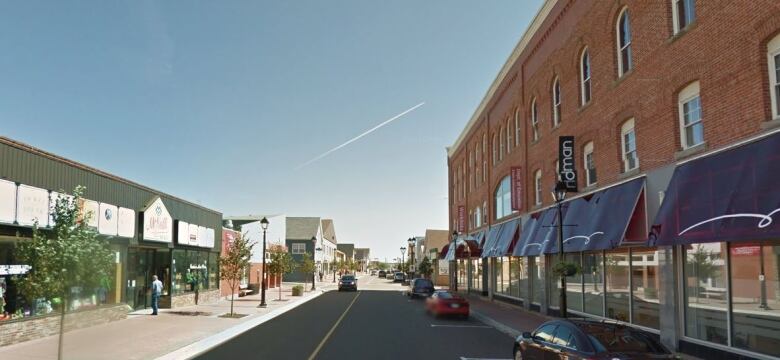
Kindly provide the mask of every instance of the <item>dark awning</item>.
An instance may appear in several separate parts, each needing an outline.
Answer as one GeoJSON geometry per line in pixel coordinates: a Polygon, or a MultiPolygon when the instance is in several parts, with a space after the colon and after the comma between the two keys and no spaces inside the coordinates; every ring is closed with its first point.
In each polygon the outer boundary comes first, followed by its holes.
{"type": "Polygon", "coordinates": [[[450,244],[446,244],[442,249],[439,254],[439,259],[444,259],[446,258],[449,251],[450,244]]]}
{"type": "Polygon", "coordinates": [[[486,249],[490,249],[494,247],[499,238],[501,231],[502,224],[489,227],[486,238],[482,245],[482,257],[487,257],[487,253],[486,249]]]}
{"type": "Polygon", "coordinates": [[[513,256],[536,256],[543,252],[549,243],[557,241],[557,232],[555,226],[557,218],[557,208],[550,208],[545,210],[532,214],[530,218],[523,226],[523,230],[520,236],[520,239],[514,249],[513,256]]]}
{"type": "Polygon", "coordinates": [[[446,253],[443,257],[444,260],[452,261],[458,259],[462,259],[476,257],[481,257],[481,251],[476,240],[472,237],[458,237],[456,240],[456,246],[452,248],[452,242],[446,246],[445,245],[446,253]]]}
{"type": "Polygon", "coordinates": [[[480,246],[481,249],[485,239],[485,235],[486,231],[484,230],[482,230],[474,234],[473,235],[473,236],[478,246],[479,248],[480,246]]]}
{"type": "Polygon", "coordinates": [[[519,219],[514,219],[500,225],[500,229],[497,238],[489,248],[483,248],[482,257],[499,257],[509,255],[511,246],[515,243],[518,227],[520,222],[519,219]]]}
{"type": "MultiPolygon", "coordinates": [[[[633,216],[638,206],[644,209],[644,204],[639,204],[645,181],[643,177],[605,189],[564,203],[565,212],[563,232],[564,252],[592,251],[612,249],[620,245],[626,236],[626,231],[633,216]]],[[[544,253],[558,253],[557,235],[554,242],[548,243],[544,253]]],[[[641,228],[646,229],[644,218],[635,220],[642,222],[641,228]]],[[[646,236],[642,236],[642,242],[646,241],[646,236]]]]}
{"type": "Polygon", "coordinates": [[[652,226],[651,243],[658,245],[669,245],[727,241],[744,241],[780,238],[780,221],[774,217],[780,217],[780,134],[775,134],[754,142],[713,155],[691,161],[677,167],[666,192],[664,200],[652,226]]]}

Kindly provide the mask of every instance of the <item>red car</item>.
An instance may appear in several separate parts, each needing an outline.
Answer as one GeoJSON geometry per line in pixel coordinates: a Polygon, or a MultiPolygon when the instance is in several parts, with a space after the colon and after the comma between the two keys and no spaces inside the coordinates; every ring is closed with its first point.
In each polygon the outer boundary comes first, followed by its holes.
{"type": "Polygon", "coordinates": [[[426,301],[426,311],[435,316],[448,316],[452,315],[467,318],[469,317],[469,303],[465,298],[447,291],[435,291],[426,301]]]}

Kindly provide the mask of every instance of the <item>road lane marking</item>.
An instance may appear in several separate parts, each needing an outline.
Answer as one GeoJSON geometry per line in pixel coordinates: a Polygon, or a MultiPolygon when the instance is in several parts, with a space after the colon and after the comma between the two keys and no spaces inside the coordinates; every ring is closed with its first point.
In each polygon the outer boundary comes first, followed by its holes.
{"type": "Polygon", "coordinates": [[[307,360],[313,360],[317,355],[327,341],[351,308],[354,304],[362,292],[359,291],[355,296],[352,301],[335,323],[322,340],[307,360]]]}
{"type": "Polygon", "coordinates": [[[436,324],[432,324],[429,326],[433,327],[437,327],[456,328],[488,328],[486,329],[493,328],[489,326],[475,325],[456,325],[436,324]]]}

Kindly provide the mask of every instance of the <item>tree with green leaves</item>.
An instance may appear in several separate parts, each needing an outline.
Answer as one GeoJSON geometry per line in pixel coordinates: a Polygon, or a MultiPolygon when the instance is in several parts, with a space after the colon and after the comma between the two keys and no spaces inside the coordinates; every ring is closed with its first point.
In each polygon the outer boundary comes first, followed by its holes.
{"type": "Polygon", "coordinates": [[[314,261],[309,253],[305,253],[297,269],[304,274],[311,274],[312,278],[312,289],[316,288],[315,287],[315,277],[314,273],[316,269],[316,265],[314,261]]]}
{"type": "MultiPolygon", "coordinates": [[[[270,262],[268,265],[268,272],[271,274],[278,275],[280,279],[280,283],[283,278],[284,273],[289,273],[295,270],[295,264],[291,255],[288,252],[276,251],[271,253],[270,258],[270,262]]],[[[279,289],[279,300],[283,299],[282,298],[282,288],[281,283],[279,289]]]]}
{"type": "Polygon", "coordinates": [[[39,228],[37,220],[34,225],[32,241],[19,241],[16,245],[16,255],[18,261],[31,267],[27,274],[15,278],[20,293],[24,295],[29,303],[34,303],[36,299],[50,299],[52,303],[60,305],[60,329],[58,351],[58,358],[62,358],[62,351],[65,315],[70,305],[73,292],[78,289],[97,289],[110,286],[114,264],[114,253],[107,242],[99,238],[96,230],[88,225],[89,221],[95,214],[82,212],[83,196],[85,188],[79,185],[73,192],[73,197],[61,195],[56,199],[52,215],[54,223],[52,230],[46,230],[39,228]]]}
{"type": "Polygon", "coordinates": [[[221,256],[219,260],[220,268],[220,278],[228,283],[228,285],[231,290],[231,298],[230,317],[234,317],[234,295],[242,279],[250,265],[250,261],[251,253],[255,243],[251,242],[248,238],[238,234],[233,241],[228,245],[227,249],[221,256]]]}
{"type": "Polygon", "coordinates": [[[419,272],[426,278],[430,279],[431,275],[432,275],[433,271],[432,263],[431,262],[427,256],[425,256],[421,261],[420,265],[419,266],[419,272]]]}

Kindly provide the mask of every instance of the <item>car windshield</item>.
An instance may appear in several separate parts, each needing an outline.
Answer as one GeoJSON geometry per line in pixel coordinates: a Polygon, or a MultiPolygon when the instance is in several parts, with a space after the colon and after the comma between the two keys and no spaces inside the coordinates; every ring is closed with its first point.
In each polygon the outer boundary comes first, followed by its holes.
{"type": "Polygon", "coordinates": [[[452,299],[454,298],[453,294],[452,294],[448,292],[438,292],[436,296],[441,299],[452,299]]]}
{"type": "Polygon", "coordinates": [[[431,281],[427,279],[417,279],[414,284],[417,287],[432,287],[433,285],[431,281]]]}
{"type": "Polygon", "coordinates": [[[353,281],[356,279],[352,276],[342,276],[341,280],[344,281],[353,281]]]}
{"type": "Polygon", "coordinates": [[[589,326],[584,329],[588,335],[596,350],[600,352],[617,353],[667,353],[666,349],[656,340],[647,334],[632,330],[615,327],[589,326]]]}

